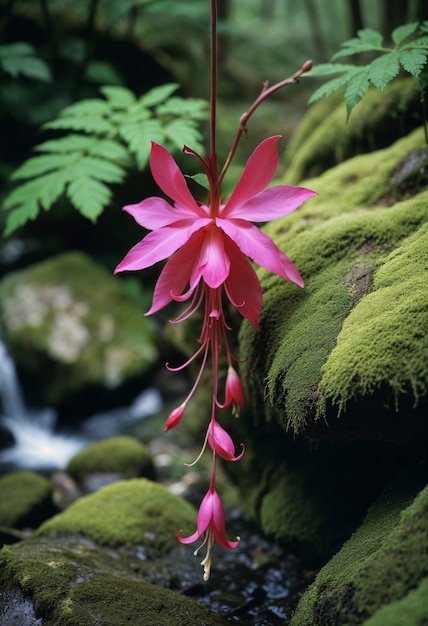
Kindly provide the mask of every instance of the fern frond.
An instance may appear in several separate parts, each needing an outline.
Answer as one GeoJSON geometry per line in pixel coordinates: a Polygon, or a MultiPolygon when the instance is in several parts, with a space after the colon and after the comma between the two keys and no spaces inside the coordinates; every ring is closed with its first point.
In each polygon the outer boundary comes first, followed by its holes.
{"type": "Polygon", "coordinates": [[[315,66],[308,72],[303,76],[312,77],[319,77],[332,75],[349,71],[355,69],[355,65],[351,64],[329,63],[323,63],[315,66]]]}
{"type": "Polygon", "coordinates": [[[365,67],[356,72],[349,82],[344,94],[347,111],[347,117],[348,119],[354,107],[357,105],[368,90],[369,86],[369,68],[365,67]]]}
{"type": "Polygon", "coordinates": [[[428,54],[428,50],[416,49],[411,50],[401,50],[399,53],[399,61],[400,63],[406,71],[415,76],[419,76],[423,69],[427,61],[428,54]]]}
{"type": "Polygon", "coordinates": [[[105,86],[100,88],[101,93],[105,96],[107,100],[110,104],[113,109],[128,109],[135,104],[136,100],[137,100],[134,94],[128,89],[121,86],[105,86]]]}
{"type": "Polygon", "coordinates": [[[369,28],[357,31],[358,37],[350,39],[342,44],[342,49],[337,52],[332,58],[332,60],[345,56],[350,56],[364,52],[379,50],[382,50],[382,43],[383,39],[381,34],[369,28]]]}
{"type": "Polygon", "coordinates": [[[394,29],[391,35],[392,40],[397,46],[401,44],[405,39],[415,32],[419,25],[419,22],[412,23],[400,26],[394,29]]]}
{"type": "Polygon", "coordinates": [[[340,76],[330,80],[325,83],[316,90],[311,96],[308,101],[308,104],[311,104],[324,97],[327,97],[348,83],[354,74],[359,70],[353,66],[353,72],[348,72],[340,76]]]}
{"type": "Polygon", "coordinates": [[[125,179],[126,169],[133,164],[141,168],[147,167],[152,140],[182,149],[184,143],[199,149],[201,136],[197,123],[205,115],[207,108],[205,101],[194,99],[187,101],[177,97],[170,99],[171,94],[178,88],[177,84],[167,84],[153,89],[139,98],[124,87],[110,86],[100,88],[105,99],[90,99],[78,102],[65,108],[56,119],[45,124],[44,128],[68,131],[67,135],[46,141],[35,147],[36,154],[15,171],[11,179],[24,181],[5,198],[4,207],[10,211],[6,226],[8,234],[30,219],[34,219],[42,208],[48,210],[64,192],[74,207],[86,218],[94,222],[113,197],[110,185],[120,183],[125,179]]]}
{"type": "Polygon", "coordinates": [[[5,72],[9,74],[14,78],[20,75],[45,82],[51,82],[51,74],[50,69],[44,61],[36,56],[33,46],[25,42],[16,42],[0,46],[0,67],[5,72]]]}
{"type": "Polygon", "coordinates": [[[399,60],[397,52],[390,52],[392,53],[385,54],[379,57],[370,63],[368,67],[369,69],[369,79],[373,84],[376,87],[381,90],[396,76],[398,75],[400,67],[399,60]]]}
{"type": "Polygon", "coordinates": [[[154,107],[167,100],[172,93],[177,90],[179,84],[172,83],[159,86],[152,89],[141,97],[139,101],[144,107],[149,108],[154,107]]]}

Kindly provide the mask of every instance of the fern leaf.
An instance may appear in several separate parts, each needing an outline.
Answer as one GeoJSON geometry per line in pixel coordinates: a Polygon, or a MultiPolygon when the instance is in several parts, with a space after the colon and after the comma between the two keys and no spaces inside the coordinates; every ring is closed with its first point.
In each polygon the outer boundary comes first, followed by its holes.
{"type": "Polygon", "coordinates": [[[370,63],[369,68],[369,79],[373,84],[376,87],[381,90],[399,73],[400,66],[397,52],[394,51],[390,53],[382,55],[370,63]]]}
{"type": "Polygon", "coordinates": [[[202,148],[199,141],[200,136],[195,122],[194,121],[182,118],[171,121],[164,129],[164,134],[172,143],[175,147],[181,150],[185,144],[186,144],[198,151],[202,148]]]}
{"type": "Polygon", "coordinates": [[[31,179],[45,173],[62,167],[66,167],[74,159],[74,155],[66,154],[48,154],[30,158],[11,175],[12,180],[21,179],[31,179]]]}
{"type": "Polygon", "coordinates": [[[108,204],[111,198],[112,194],[106,184],[88,175],[82,161],[80,164],[73,169],[73,179],[69,182],[66,192],[71,201],[77,210],[85,217],[94,222],[108,204]]]}
{"type": "Polygon", "coordinates": [[[42,177],[42,179],[38,179],[41,184],[41,190],[37,198],[44,210],[49,210],[55,202],[64,192],[68,178],[68,170],[57,170],[59,171],[52,172],[42,177]]]}
{"type": "Polygon", "coordinates": [[[428,51],[420,49],[415,49],[411,50],[401,50],[399,53],[399,61],[405,70],[411,74],[417,77],[422,71],[426,63],[428,55],[428,51]]]}
{"type": "Polygon", "coordinates": [[[134,119],[129,119],[119,129],[119,133],[127,143],[130,151],[135,157],[139,168],[142,169],[147,165],[149,158],[151,145],[151,141],[162,142],[163,136],[162,126],[158,119],[147,119],[139,121],[134,119]]]}
{"type": "Polygon", "coordinates": [[[353,75],[359,71],[359,68],[352,66],[353,70],[331,80],[326,82],[315,91],[308,100],[308,104],[311,104],[324,97],[327,97],[348,83],[351,79],[353,75]]]}
{"type": "Polygon", "coordinates": [[[351,78],[345,91],[345,99],[347,111],[347,117],[348,119],[354,107],[358,104],[369,88],[369,68],[366,68],[361,69],[351,78]]]}
{"type": "Polygon", "coordinates": [[[184,99],[179,97],[171,97],[165,102],[156,107],[156,115],[160,116],[165,115],[170,115],[183,117],[188,116],[194,120],[198,119],[199,120],[207,118],[208,110],[208,104],[204,99],[188,98],[184,99]]]}
{"type": "Polygon", "coordinates": [[[410,49],[417,48],[428,49],[428,36],[423,36],[413,40],[407,44],[402,44],[404,45],[400,46],[400,50],[410,49]]]}
{"type": "Polygon", "coordinates": [[[68,117],[93,116],[108,116],[111,109],[110,104],[104,100],[95,98],[82,100],[67,106],[59,114],[60,117],[68,117]]]}
{"type": "Polygon", "coordinates": [[[58,118],[45,124],[44,128],[50,129],[77,130],[83,131],[90,134],[95,134],[102,135],[114,131],[113,127],[110,121],[100,117],[87,115],[85,116],[66,116],[58,118]]]}
{"type": "Polygon", "coordinates": [[[14,77],[21,75],[46,82],[51,81],[51,73],[47,64],[36,56],[33,46],[24,42],[17,42],[0,46],[0,67],[7,73],[14,77]]]}
{"type": "Polygon", "coordinates": [[[102,139],[95,142],[92,140],[92,145],[88,148],[87,152],[92,155],[102,157],[111,161],[118,162],[124,164],[129,164],[130,159],[128,150],[120,143],[114,140],[108,139],[102,139]]]}
{"type": "Polygon", "coordinates": [[[419,23],[415,21],[414,23],[406,24],[398,27],[394,29],[391,35],[392,41],[397,45],[401,44],[408,36],[415,32],[418,27],[419,23]]]}
{"type": "Polygon", "coordinates": [[[355,65],[350,64],[330,63],[326,63],[324,64],[320,64],[315,66],[308,72],[303,76],[312,77],[318,77],[332,75],[349,71],[355,69],[355,65]]]}
{"type": "Polygon", "coordinates": [[[27,221],[36,219],[39,213],[39,206],[36,200],[33,198],[23,205],[9,212],[6,218],[6,222],[4,234],[8,236],[27,222],[27,221]]]}
{"type": "Polygon", "coordinates": [[[44,177],[40,177],[25,182],[14,188],[11,192],[5,199],[3,203],[3,208],[7,209],[18,208],[32,202],[33,200],[37,202],[37,199],[43,191],[44,183],[44,177]]]}
{"type": "Polygon", "coordinates": [[[100,90],[114,109],[129,109],[137,100],[135,96],[131,91],[126,88],[119,86],[103,86],[100,90]]]}
{"type": "Polygon", "coordinates": [[[100,140],[94,137],[71,133],[69,135],[55,139],[46,141],[36,146],[34,149],[39,152],[59,153],[78,152],[82,152],[90,150],[92,145],[94,144],[94,140],[97,144],[100,140]]]}
{"type": "Polygon", "coordinates": [[[78,177],[83,168],[86,173],[87,177],[93,178],[108,183],[119,183],[123,180],[125,173],[123,169],[116,164],[101,158],[94,156],[85,156],[78,161],[70,170],[69,175],[70,180],[74,177],[75,171],[78,177]]]}
{"type": "Polygon", "coordinates": [[[358,31],[358,37],[350,39],[342,44],[342,50],[339,50],[332,58],[332,60],[345,56],[351,56],[363,52],[378,50],[382,49],[382,43],[383,39],[381,34],[369,28],[358,31]]]}
{"type": "Polygon", "coordinates": [[[159,104],[164,101],[175,91],[176,91],[179,85],[174,83],[169,83],[151,89],[139,99],[139,103],[146,108],[153,107],[159,104]]]}

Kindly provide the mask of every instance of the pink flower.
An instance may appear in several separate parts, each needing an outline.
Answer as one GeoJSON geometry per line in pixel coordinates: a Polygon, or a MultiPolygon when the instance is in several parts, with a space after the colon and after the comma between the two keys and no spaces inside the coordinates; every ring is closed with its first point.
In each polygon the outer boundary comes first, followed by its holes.
{"type": "Polygon", "coordinates": [[[165,432],[177,426],[183,417],[186,406],[186,403],[182,403],[181,405],[173,410],[166,421],[164,429],[165,432]]]}
{"type": "Polygon", "coordinates": [[[273,242],[273,241],[250,222],[265,222],[285,215],[293,211],[316,192],[303,188],[283,185],[266,188],[274,175],[278,162],[277,145],[279,136],[273,136],[261,142],[249,158],[240,179],[227,202],[221,205],[219,189],[211,189],[209,206],[198,204],[191,194],[184,177],[170,153],[164,148],[153,142],[150,159],[150,167],[154,179],[162,191],[175,202],[173,207],[161,197],[150,197],[139,203],[123,207],[142,227],[152,231],[130,250],[116,268],[115,273],[126,270],[141,270],[171,256],[160,275],[155,288],[152,305],[147,314],[156,312],[174,300],[183,300],[191,297],[201,280],[212,290],[223,285],[228,298],[244,317],[257,327],[262,304],[262,292],[258,278],[246,257],[272,272],[303,287],[303,280],[293,263],[273,242]]]}
{"type": "Polygon", "coordinates": [[[235,369],[231,366],[229,366],[226,381],[226,396],[224,406],[227,407],[233,402],[237,407],[243,408],[245,404],[245,396],[243,387],[240,379],[235,369]]]}
{"type": "Polygon", "coordinates": [[[206,556],[201,563],[204,567],[204,580],[208,580],[210,574],[212,553],[212,549],[215,541],[225,548],[234,548],[238,546],[240,540],[238,536],[236,541],[231,541],[227,539],[225,528],[225,516],[223,506],[219,496],[211,483],[210,488],[201,503],[198,514],[197,523],[197,529],[194,534],[186,538],[182,537],[182,530],[179,531],[177,535],[179,541],[184,544],[194,543],[205,532],[205,537],[203,542],[195,552],[195,554],[207,543],[207,552],[206,556]]]}
{"type": "Polygon", "coordinates": [[[216,420],[212,420],[208,428],[207,436],[207,440],[212,450],[222,458],[229,461],[237,461],[241,459],[245,451],[242,443],[242,453],[235,457],[235,447],[230,436],[219,424],[216,420]]]}

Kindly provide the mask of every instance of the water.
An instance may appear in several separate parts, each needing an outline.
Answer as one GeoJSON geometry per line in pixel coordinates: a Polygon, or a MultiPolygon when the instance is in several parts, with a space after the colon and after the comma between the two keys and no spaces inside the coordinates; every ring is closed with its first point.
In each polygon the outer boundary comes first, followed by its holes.
{"type": "Polygon", "coordinates": [[[32,470],[52,470],[65,468],[68,462],[87,442],[83,438],[55,432],[56,414],[51,408],[32,412],[27,409],[16,373],[14,362],[0,338],[0,423],[13,435],[14,445],[0,451],[0,466],[9,466],[32,470]]]}
{"type": "Polygon", "coordinates": [[[26,406],[17,376],[14,363],[0,336],[0,423],[14,436],[14,445],[0,451],[0,466],[41,471],[50,471],[64,469],[72,457],[90,442],[100,438],[101,433],[103,438],[119,434],[124,427],[158,411],[162,405],[161,394],[155,389],[146,389],[137,397],[129,407],[124,407],[92,416],[80,425],[80,435],[56,432],[57,415],[53,409],[47,408],[31,412],[26,406]]]}

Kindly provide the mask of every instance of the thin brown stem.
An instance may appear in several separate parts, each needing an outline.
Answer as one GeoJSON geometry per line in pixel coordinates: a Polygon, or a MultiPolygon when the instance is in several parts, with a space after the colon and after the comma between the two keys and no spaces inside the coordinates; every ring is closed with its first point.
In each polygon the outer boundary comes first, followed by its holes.
{"type": "Polygon", "coordinates": [[[210,73],[210,155],[212,159],[216,160],[216,108],[217,86],[217,4],[216,0],[211,0],[211,50],[210,73]]]}
{"type": "Polygon", "coordinates": [[[231,149],[219,177],[220,184],[232,160],[241,137],[242,133],[246,131],[247,124],[251,116],[262,102],[273,93],[288,85],[295,84],[299,82],[301,76],[312,68],[312,61],[307,60],[300,69],[287,79],[281,81],[270,87],[268,87],[268,81],[265,82],[259,95],[250,108],[241,116],[238,130],[233,141],[231,149]]]}

